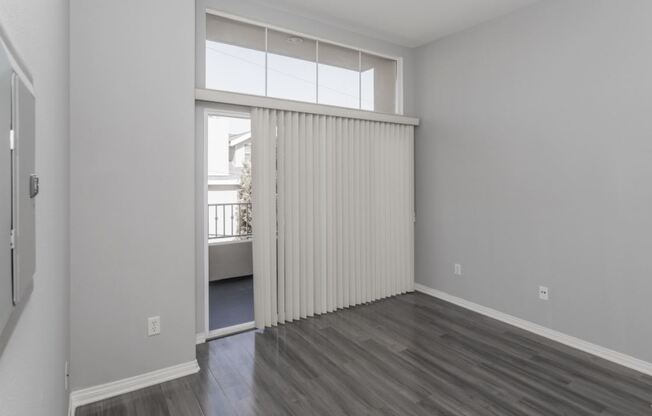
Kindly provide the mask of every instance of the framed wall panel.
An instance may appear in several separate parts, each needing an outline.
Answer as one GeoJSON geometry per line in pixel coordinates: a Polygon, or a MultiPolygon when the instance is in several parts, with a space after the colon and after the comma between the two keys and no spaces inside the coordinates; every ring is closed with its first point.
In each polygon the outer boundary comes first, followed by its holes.
{"type": "MultiPolygon", "coordinates": [[[[9,140],[11,127],[12,85],[12,70],[8,56],[5,52],[4,48],[0,47],[0,181],[0,335],[7,325],[13,310],[12,255],[10,237],[12,226],[12,179],[11,152],[9,140]]],[[[0,342],[0,351],[3,346],[0,342]]]]}
{"type": "Polygon", "coordinates": [[[13,97],[14,101],[12,114],[15,142],[13,164],[14,193],[13,198],[14,204],[13,223],[14,227],[13,274],[13,290],[14,304],[19,303],[29,292],[33,284],[33,276],[35,272],[35,198],[32,181],[35,173],[35,100],[28,88],[17,75],[13,76],[13,97]]]}
{"type": "Polygon", "coordinates": [[[35,174],[35,100],[31,80],[15,52],[7,42],[0,27],[0,354],[7,343],[32,290],[36,261],[35,238],[35,198],[38,192],[38,178],[35,174]]]}

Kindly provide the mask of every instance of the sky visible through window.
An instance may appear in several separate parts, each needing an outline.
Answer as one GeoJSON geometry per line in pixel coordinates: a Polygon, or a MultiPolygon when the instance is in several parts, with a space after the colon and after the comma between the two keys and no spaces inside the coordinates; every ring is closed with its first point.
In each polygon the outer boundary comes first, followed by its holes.
{"type": "Polygon", "coordinates": [[[316,102],[316,75],[315,62],[311,62],[299,59],[276,54],[268,54],[268,96],[272,97],[290,99],[311,102],[316,102]]]}
{"type": "MultiPolygon", "coordinates": [[[[352,108],[359,108],[374,111],[374,68],[364,71],[360,76],[358,71],[342,67],[320,63],[269,53],[267,57],[267,96],[309,102],[333,105],[352,108]],[[317,76],[320,80],[317,88],[317,76]],[[359,99],[362,90],[362,100],[359,99]]],[[[206,88],[257,95],[265,95],[265,52],[257,50],[206,40],[206,88]]]]}
{"type": "Polygon", "coordinates": [[[265,52],[206,40],[206,87],[210,89],[238,92],[257,95],[265,95],[265,52]]]}

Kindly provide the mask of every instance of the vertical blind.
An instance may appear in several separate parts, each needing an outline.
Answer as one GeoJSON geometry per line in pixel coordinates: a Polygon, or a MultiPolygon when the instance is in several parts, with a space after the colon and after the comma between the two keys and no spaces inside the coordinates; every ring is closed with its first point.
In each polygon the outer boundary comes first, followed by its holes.
{"type": "Polygon", "coordinates": [[[254,290],[256,327],[262,328],[380,299],[413,290],[414,283],[413,126],[267,109],[255,108],[252,112],[252,177],[254,290]]]}

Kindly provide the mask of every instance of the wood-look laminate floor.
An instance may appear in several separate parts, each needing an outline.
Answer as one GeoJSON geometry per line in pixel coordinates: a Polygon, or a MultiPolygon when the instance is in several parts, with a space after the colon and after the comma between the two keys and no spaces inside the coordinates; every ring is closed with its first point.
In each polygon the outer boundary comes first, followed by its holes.
{"type": "Polygon", "coordinates": [[[652,378],[422,294],[413,293],[261,331],[253,331],[213,341],[196,347],[201,373],[79,408],[76,416],[155,415],[183,416],[234,415],[453,415],[457,416],[482,415],[588,415],[623,416],[652,415],[652,378]]]}

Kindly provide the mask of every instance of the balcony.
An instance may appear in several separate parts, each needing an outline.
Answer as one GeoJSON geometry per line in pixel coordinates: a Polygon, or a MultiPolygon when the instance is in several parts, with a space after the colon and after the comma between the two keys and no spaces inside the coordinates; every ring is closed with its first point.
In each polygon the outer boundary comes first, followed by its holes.
{"type": "Polygon", "coordinates": [[[211,282],[243,276],[247,276],[253,273],[251,240],[252,234],[251,220],[252,216],[252,203],[218,203],[216,204],[208,204],[208,232],[209,254],[209,278],[211,282]]]}

